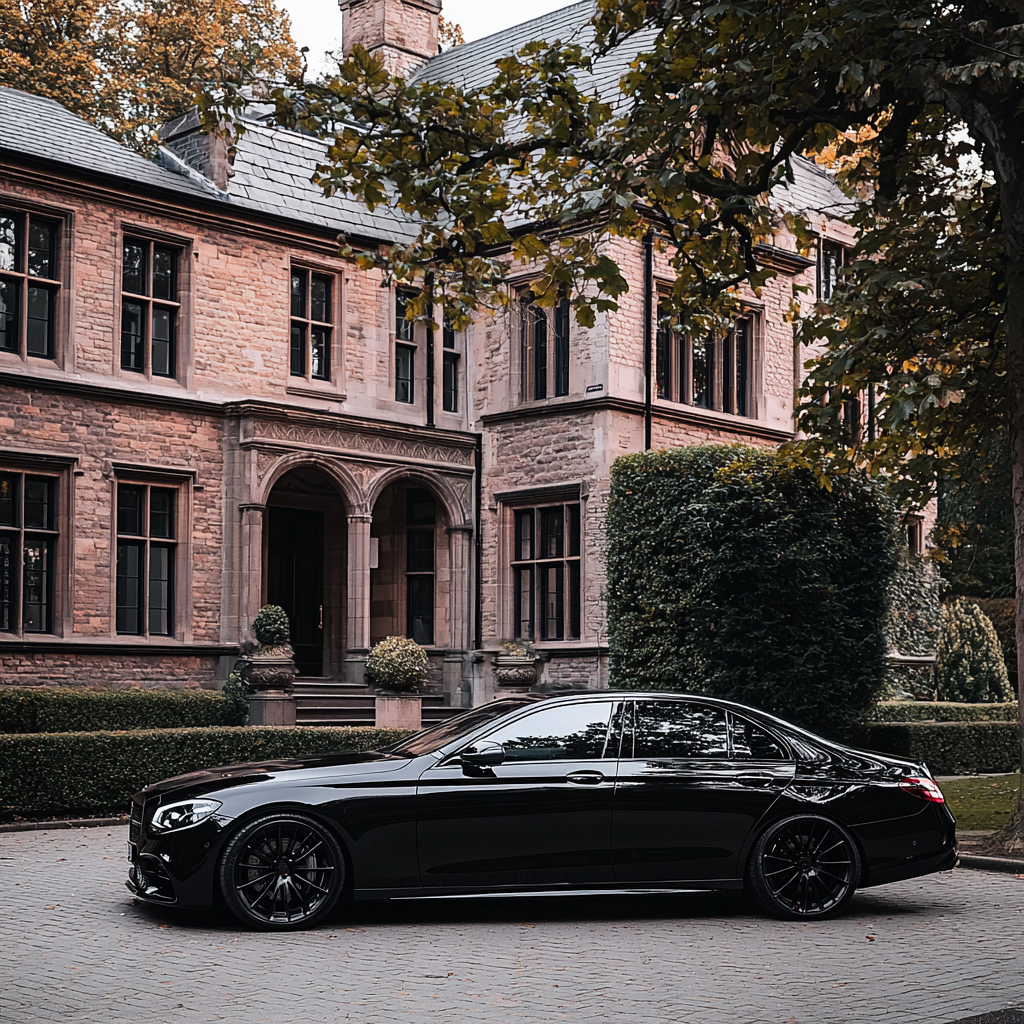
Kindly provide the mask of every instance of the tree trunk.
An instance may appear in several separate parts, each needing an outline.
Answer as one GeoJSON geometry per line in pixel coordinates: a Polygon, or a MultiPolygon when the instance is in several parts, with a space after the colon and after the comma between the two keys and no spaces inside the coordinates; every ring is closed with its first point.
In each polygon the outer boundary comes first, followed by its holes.
{"type": "MultiPolygon", "coordinates": [[[[1008,405],[1012,468],[1012,492],[1015,538],[1016,614],[1015,626],[1018,652],[1018,688],[1024,680],[1024,199],[1018,186],[1011,195],[1002,195],[1002,205],[1008,260],[1007,264],[1005,332],[1009,395],[1008,405]]],[[[1011,821],[1002,831],[1001,838],[1009,850],[1024,850],[1024,771],[1022,771],[1022,786],[1016,810],[1011,821]]],[[[1021,761],[1024,768],[1024,701],[1018,693],[1018,711],[1021,730],[1021,761]]]]}

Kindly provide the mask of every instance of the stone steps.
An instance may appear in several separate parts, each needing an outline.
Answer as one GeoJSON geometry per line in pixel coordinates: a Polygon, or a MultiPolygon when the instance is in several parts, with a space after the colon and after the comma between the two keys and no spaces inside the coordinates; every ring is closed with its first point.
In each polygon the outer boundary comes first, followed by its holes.
{"type": "MultiPolygon", "coordinates": [[[[369,687],[350,684],[327,678],[301,677],[295,679],[296,721],[299,726],[373,726],[375,722],[375,695],[369,687]]],[[[422,711],[421,722],[424,727],[435,724],[460,713],[465,709],[445,706],[443,694],[422,694],[422,711]]]]}

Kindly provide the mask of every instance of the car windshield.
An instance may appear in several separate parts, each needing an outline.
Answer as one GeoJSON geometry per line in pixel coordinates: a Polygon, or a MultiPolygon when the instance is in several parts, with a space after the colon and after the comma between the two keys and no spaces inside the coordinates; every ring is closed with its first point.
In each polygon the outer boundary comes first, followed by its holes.
{"type": "Polygon", "coordinates": [[[384,749],[384,752],[395,755],[413,757],[435,751],[465,735],[513,710],[535,702],[537,697],[524,696],[520,698],[509,698],[501,699],[459,715],[443,723],[418,733],[384,749]]]}

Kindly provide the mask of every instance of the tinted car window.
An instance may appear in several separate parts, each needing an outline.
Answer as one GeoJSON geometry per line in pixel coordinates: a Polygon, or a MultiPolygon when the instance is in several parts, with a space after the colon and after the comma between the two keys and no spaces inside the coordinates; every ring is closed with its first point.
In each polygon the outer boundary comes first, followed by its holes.
{"type": "Polygon", "coordinates": [[[732,719],[733,723],[733,756],[737,758],[772,759],[786,759],[788,754],[777,740],[759,726],[734,715],[732,719]]]}
{"type": "Polygon", "coordinates": [[[487,723],[533,701],[532,697],[500,699],[455,717],[439,725],[418,733],[389,747],[384,748],[384,752],[404,756],[414,757],[435,751],[464,735],[474,731],[487,723]]]}
{"type": "Polygon", "coordinates": [[[718,708],[682,701],[638,701],[635,705],[633,756],[639,758],[665,758],[726,757],[728,752],[728,736],[725,712],[718,708]]]}
{"type": "Polygon", "coordinates": [[[486,738],[504,745],[506,762],[595,759],[604,757],[610,717],[613,701],[601,701],[544,708],[490,734],[486,738]]]}

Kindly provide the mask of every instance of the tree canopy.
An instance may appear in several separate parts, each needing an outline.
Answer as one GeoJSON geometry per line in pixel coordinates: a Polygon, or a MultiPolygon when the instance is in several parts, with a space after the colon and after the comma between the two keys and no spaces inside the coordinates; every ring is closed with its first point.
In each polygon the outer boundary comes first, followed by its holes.
{"type": "Polygon", "coordinates": [[[189,108],[199,87],[217,89],[228,83],[236,89],[252,84],[253,80],[300,74],[302,64],[289,33],[288,17],[270,0],[0,0],[0,84],[51,98],[94,123],[122,142],[143,150],[151,147],[158,126],[189,108]]]}

